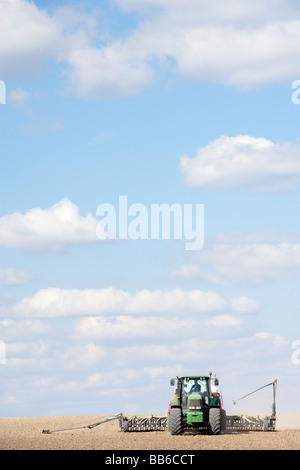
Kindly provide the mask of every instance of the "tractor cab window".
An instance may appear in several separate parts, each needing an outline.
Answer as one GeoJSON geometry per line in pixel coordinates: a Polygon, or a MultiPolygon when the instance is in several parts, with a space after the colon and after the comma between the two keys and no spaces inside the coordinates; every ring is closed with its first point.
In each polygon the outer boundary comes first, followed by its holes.
{"type": "Polygon", "coordinates": [[[199,378],[200,379],[194,378],[184,378],[183,382],[182,383],[182,391],[185,396],[189,395],[194,392],[198,392],[202,394],[203,395],[208,395],[208,386],[207,381],[208,380],[199,378]]]}

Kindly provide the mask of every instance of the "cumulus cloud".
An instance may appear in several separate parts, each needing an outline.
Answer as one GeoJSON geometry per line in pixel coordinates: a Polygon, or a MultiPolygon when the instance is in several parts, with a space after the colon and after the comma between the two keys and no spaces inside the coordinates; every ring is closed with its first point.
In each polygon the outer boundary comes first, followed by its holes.
{"type": "Polygon", "coordinates": [[[204,279],[215,284],[225,285],[231,283],[249,282],[252,284],[258,284],[262,282],[268,282],[280,280],[283,276],[300,275],[300,245],[284,243],[272,244],[263,243],[265,244],[239,245],[217,245],[207,250],[203,257],[209,266],[208,271],[203,274],[204,279]]]}
{"type": "Polygon", "coordinates": [[[0,45],[1,77],[7,80],[17,75],[27,73],[31,73],[44,67],[46,60],[55,56],[59,50],[62,32],[58,23],[43,10],[39,9],[34,3],[23,0],[5,0],[0,2],[0,45]]]}
{"type": "MultiPolygon", "coordinates": [[[[49,60],[60,62],[66,66],[65,75],[70,79],[65,91],[89,98],[102,98],[110,96],[120,96],[134,94],[152,83],[152,71],[144,57],[136,56],[135,49],[131,49],[129,44],[117,38],[112,41],[109,37],[109,43],[103,40],[103,31],[97,23],[97,16],[94,12],[88,13],[69,7],[58,8],[55,13],[51,15],[45,10],[26,0],[5,0],[0,3],[0,55],[2,79],[8,80],[17,75],[36,72],[44,68],[49,60]],[[101,45],[94,46],[93,40],[101,45]]],[[[10,97],[12,104],[20,106],[27,102],[30,96],[25,92],[20,90],[11,92],[10,97]]]]}
{"type": "Polygon", "coordinates": [[[295,13],[300,12],[300,6],[293,0],[275,0],[272,5],[272,10],[267,1],[253,0],[250,5],[246,0],[226,0],[220,3],[216,1],[211,3],[208,8],[206,0],[169,0],[114,0],[123,11],[128,12],[135,11],[146,12],[154,15],[158,13],[168,15],[173,19],[177,18],[180,21],[185,20],[199,25],[199,21],[208,22],[215,21],[238,22],[241,26],[247,24],[253,24],[254,19],[258,23],[268,20],[291,19],[295,13]]]}
{"type": "Polygon", "coordinates": [[[178,364],[176,364],[172,366],[152,367],[146,367],[144,368],[144,372],[151,377],[155,378],[158,377],[163,377],[161,378],[168,377],[173,377],[179,374],[179,372],[182,368],[182,366],[178,364]]]}
{"type": "Polygon", "coordinates": [[[266,138],[257,138],[246,135],[241,135],[236,137],[223,136],[199,149],[195,158],[184,156],[180,157],[180,169],[187,185],[197,187],[208,187],[220,189],[226,189],[242,187],[247,187],[254,190],[265,191],[289,191],[294,189],[300,184],[300,143],[286,142],[274,143],[266,138]]]}
{"type": "MultiPolygon", "coordinates": [[[[145,18],[122,42],[122,57],[126,64],[133,65],[137,60],[142,70],[151,68],[153,59],[168,70],[169,61],[172,72],[200,81],[210,80],[217,83],[228,85],[235,85],[243,89],[294,79],[297,74],[297,55],[295,46],[299,40],[299,21],[295,20],[295,12],[300,10],[290,1],[283,17],[279,5],[270,15],[268,2],[261,2],[262,8],[256,1],[255,8],[251,3],[230,1],[221,3],[217,2],[212,6],[203,1],[182,2],[119,2],[120,6],[132,12],[138,11],[145,14],[145,18]],[[131,51],[136,51],[133,57],[131,51]]],[[[103,50],[108,52],[115,47],[116,41],[103,50]]],[[[115,65],[114,56],[107,66],[115,65]]],[[[141,90],[147,84],[147,80],[142,85],[141,90]]],[[[280,2],[283,9],[287,6],[280,2]]]]}
{"type": "Polygon", "coordinates": [[[247,314],[248,313],[252,313],[258,311],[262,306],[261,304],[254,299],[251,299],[245,296],[240,296],[240,297],[232,299],[231,302],[231,308],[233,312],[239,313],[243,313],[247,314]]]}
{"type": "Polygon", "coordinates": [[[19,269],[9,268],[0,268],[0,285],[7,286],[19,285],[27,282],[31,279],[30,278],[29,274],[24,271],[19,269]]]}
{"type": "Polygon", "coordinates": [[[15,90],[12,90],[9,94],[9,98],[8,96],[9,101],[13,106],[18,107],[22,107],[26,105],[29,101],[30,97],[30,94],[27,92],[19,88],[15,90]]]}
{"type": "Polygon", "coordinates": [[[137,93],[146,88],[169,67],[171,71],[198,80],[211,80],[218,83],[234,85],[244,88],[294,79],[300,72],[298,58],[300,50],[299,6],[293,1],[277,0],[270,10],[268,0],[251,2],[232,0],[210,4],[203,0],[173,1],[148,0],[139,2],[135,0],[116,1],[122,15],[135,14],[138,19],[136,26],[116,34],[108,33],[109,18],[105,17],[104,10],[86,12],[79,8],[63,7],[51,13],[25,0],[5,0],[0,3],[0,54],[2,78],[6,79],[22,74],[40,70],[50,59],[61,62],[64,67],[64,75],[70,79],[65,89],[80,96],[95,99],[111,96],[124,96],[137,93]]]}
{"type": "Polygon", "coordinates": [[[36,319],[26,319],[21,321],[17,321],[12,319],[3,319],[0,323],[0,336],[4,341],[20,340],[27,341],[31,339],[39,338],[48,335],[54,331],[53,329],[40,320],[36,319]]]}
{"type": "Polygon", "coordinates": [[[10,365],[15,366],[26,365],[33,366],[37,365],[39,358],[48,361],[50,353],[51,347],[49,341],[44,339],[37,339],[33,341],[28,341],[12,342],[7,344],[7,360],[10,365]]]}
{"type": "Polygon", "coordinates": [[[231,327],[236,326],[241,324],[241,319],[239,319],[230,315],[226,314],[222,315],[220,315],[216,316],[211,319],[207,320],[206,325],[208,325],[218,327],[231,327]]]}
{"type": "Polygon", "coordinates": [[[29,210],[24,214],[18,212],[0,217],[0,245],[15,248],[21,248],[32,251],[51,250],[58,250],[70,244],[74,244],[89,243],[98,241],[95,229],[100,230],[101,226],[97,228],[97,220],[92,214],[88,213],[86,217],[80,216],[78,207],[66,198],[65,198],[47,209],[33,208],[29,210]]]}
{"type": "Polygon", "coordinates": [[[173,338],[178,336],[185,337],[192,334],[195,329],[200,327],[200,323],[195,320],[183,320],[179,318],[167,318],[154,316],[144,317],[122,316],[110,317],[97,316],[78,319],[74,329],[74,334],[77,339],[87,339],[114,340],[118,341],[123,340],[141,339],[144,341],[148,339],[157,341],[157,339],[162,340],[166,342],[173,338]]]}
{"type": "Polygon", "coordinates": [[[67,58],[68,63],[71,67],[68,73],[70,81],[70,85],[67,89],[70,93],[75,92],[78,96],[98,99],[119,96],[124,96],[133,95],[142,90],[149,87],[153,82],[153,72],[150,66],[144,61],[140,60],[134,56],[134,50],[127,47],[120,43],[117,43],[98,49],[88,46],[85,48],[79,48],[68,53],[67,58]]]}
{"type": "Polygon", "coordinates": [[[285,3],[281,0],[276,1],[271,10],[268,1],[257,1],[251,2],[232,0],[208,3],[204,0],[173,1],[147,0],[140,2],[136,0],[119,0],[118,4],[124,11],[139,12],[149,19],[141,23],[138,29],[139,35],[148,49],[154,51],[158,57],[172,57],[180,74],[200,80],[211,80],[218,83],[233,84],[243,88],[281,81],[295,76],[295,60],[291,59],[295,52],[294,42],[299,35],[297,16],[300,8],[291,0],[285,3]]]}
{"type": "Polygon", "coordinates": [[[105,349],[91,342],[87,344],[82,346],[70,346],[65,350],[59,353],[58,356],[59,360],[62,361],[63,366],[69,369],[78,369],[78,367],[87,366],[92,365],[97,363],[104,358],[106,354],[105,349]]]}
{"type": "Polygon", "coordinates": [[[52,288],[50,287],[39,291],[32,296],[23,299],[19,302],[11,306],[3,307],[4,311],[17,315],[35,317],[56,317],[84,315],[123,314],[127,315],[136,314],[150,314],[164,313],[168,314],[173,313],[202,313],[213,312],[222,310],[226,307],[227,303],[220,295],[211,291],[204,292],[200,290],[184,291],[180,289],[176,289],[168,291],[160,291],[162,290],[150,291],[145,289],[133,294],[122,290],[118,290],[114,288],[92,289],[86,289],[82,290],[76,289],[68,289],[52,288]]]}
{"type": "MultiPolygon", "coordinates": [[[[245,234],[237,233],[219,234],[212,238],[200,252],[192,255],[188,254],[184,263],[171,273],[172,277],[177,280],[201,279],[209,283],[217,285],[225,285],[246,283],[253,285],[268,282],[275,282],[287,277],[300,275],[300,251],[299,234],[278,234],[272,232],[252,233],[245,234]]],[[[253,300],[242,296],[231,300],[231,310],[240,313],[257,310],[261,307],[253,300]]]]}

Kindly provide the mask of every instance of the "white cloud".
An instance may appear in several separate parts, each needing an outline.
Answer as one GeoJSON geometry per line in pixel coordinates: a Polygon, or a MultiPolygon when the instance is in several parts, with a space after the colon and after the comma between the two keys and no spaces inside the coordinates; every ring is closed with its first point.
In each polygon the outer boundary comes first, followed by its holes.
{"type": "Polygon", "coordinates": [[[153,378],[160,377],[174,377],[178,375],[181,368],[181,364],[175,364],[171,366],[151,367],[145,367],[144,369],[145,373],[151,377],[155,377],[153,378]]]}
{"type": "Polygon", "coordinates": [[[44,67],[46,60],[53,57],[58,53],[61,43],[61,32],[59,24],[52,19],[45,11],[39,9],[34,3],[23,0],[5,0],[0,2],[0,51],[1,73],[3,79],[7,80],[17,75],[27,73],[31,73],[44,67]]]}
{"type": "MultiPolygon", "coordinates": [[[[296,243],[254,243],[252,244],[218,244],[211,246],[207,246],[196,256],[191,264],[192,268],[188,270],[181,267],[171,273],[175,278],[184,280],[193,279],[201,279],[212,284],[219,285],[225,285],[245,283],[255,284],[259,284],[263,282],[274,282],[290,276],[299,276],[300,272],[300,244],[296,243]]],[[[246,300],[242,297],[231,301],[231,307],[237,311],[251,309],[259,306],[253,301],[246,300]]]]}
{"type": "Polygon", "coordinates": [[[27,92],[19,88],[16,90],[14,90],[9,93],[8,99],[10,103],[14,106],[18,107],[22,107],[28,104],[30,98],[30,94],[27,92]]]}
{"type": "Polygon", "coordinates": [[[199,266],[189,263],[184,263],[178,268],[170,273],[174,278],[185,279],[190,279],[194,277],[198,277],[201,274],[199,266]]]}
{"type": "Polygon", "coordinates": [[[102,316],[80,318],[75,324],[74,333],[75,338],[80,339],[88,339],[113,340],[118,341],[123,340],[142,339],[159,340],[167,341],[177,336],[188,336],[192,334],[195,329],[200,327],[200,323],[195,320],[186,320],[153,316],[145,317],[119,316],[106,318],[102,316]]]}
{"type": "Polygon", "coordinates": [[[180,157],[180,168],[187,186],[206,187],[225,189],[244,187],[261,191],[289,191],[294,189],[300,184],[300,144],[288,142],[275,143],[264,138],[257,138],[245,135],[234,137],[223,136],[199,149],[195,158],[184,156],[180,157]]]}
{"type": "Polygon", "coordinates": [[[227,314],[223,314],[225,315],[219,315],[207,320],[206,324],[207,326],[222,327],[231,327],[241,325],[241,320],[237,318],[227,314]]]}
{"type": "Polygon", "coordinates": [[[185,2],[179,1],[117,1],[122,13],[139,13],[138,26],[113,35],[108,32],[109,18],[105,17],[105,10],[84,11],[80,8],[62,7],[51,15],[46,10],[38,8],[34,3],[23,0],[5,0],[0,3],[0,55],[2,78],[7,79],[20,74],[32,73],[44,66],[50,58],[67,66],[63,73],[70,79],[66,89],[82,97],[93,98],[131,95],[151,86],[158,70],[158,77],[171,62],[172,71],[197,80],[212,80],[218,83],[236,85],[242,88],[295,79],[300,71],[298,58],[300,50],[299,6],[292,0],[285,2],[279,0],[270,8],[268,0],[251,2],[232,0],[211,4],[204,1],[189,0],[185,2]]]}
{"type": "Polygon", "coordinates": [[[210,282],[217,284],[224,285],[232,283],[249,282],[252,284],[257,284],[263,282],[275,281],[279,280],[283,277],[300,274],[300,244],[294,244],[282,243],[274,244],[259,244],[247,245],[216,245],[203,252],[203,259],[207,262],[210,267],[206,273],[203,273],[203,278],[210,282]]]}
{"type": "Polygon", "coordinates": [[[173,337],[173,342],[168,343],[154,340],[150,345],[148,341],[142,341],[142,344],[136,341],[130,341],[130,345],[123,345],[116,350],[116,356],[119,363],[124,357],[126,361],[131,364],[137,363],[139,361],[144,368],[145,364],[153,364],[161,366],[163,362],[163,364],[170,364],[174,359],[174,346],[178,344],[182,344],[182,339],[177,337],[173,337]]]}
{"type": "Polygon", "coordinates": [[[276,346],[284,345],[286,344],[286,340],[281,336],[272,334],[264,331],[262,331],[255,334],[255,338],[256,338],[261,341],[270,341],[276,346]]]}
{"type": "Polygon", "coordinates": [[[240,297],[232,299],[230,303],[231,303],[231,310],[234,312],[242,314],[245,313],[245,314],[250,313],[257,312],[262,306],[260,303],[253,299],[251,299],[245,296],[240,296],[240,297]]]}
{"type": "Polygon", "coordinates": [[[36,365],[39,358],[47,360],[49,354],[50,348],[50,344],[48,340],[38,339],[34,341],[24,341],[16,343],[7,343],[7,362],[11,365],[17,366],[21,364],[36,365]]]}
{"type": "Polygon", "coordinates": [[[162,290],[150,291],[145,289],[133,294],[122,290],[118,290],[114,288],[92,289],[83,289],[85,290],[73,289],[68,290],[50,287],[39,291],[32,296],[23,299],[14,305],[10,306],[2,307],[2,310],[18,316],[45,317],[61,317],[66,316],[116,314],[122,315],[145,314],[149,315],[160,313],[173,314],[180,313],[203,313],[221,311],[226,307],[227,303],[220,295],[211,291],[204,292],[200,290],[184,291],[180,289],[176,289],[168,291],[160,291],[162,290]]]}
{"type": "Polygon", "coordinates": [[[247,87],[276,82],[297,76],[296,55],[295,45],[299,38],[299,21],[294,19],[299,16],[299,6],[293,1],[277,0],[271,9],[268,0],[251,2],[232,0],[221,2],[208,3],[204,0],[172,1],[147,0],[143,1],[130,0],[126,1],[121,0],[117,3],[126,11],[138,11],[145,15],[146,20],[140,24],[138,31],[142,43],[147,44],[147,49],[152,51],[159,57],[172,57],[177,65],[177,71],[183,75],[200,80],[213,80],[214,82],[247,87]]]}
{"type": "Polygon", "coordinates": [[[52,328],[40,320],[36,319],[27,319],[19,322],[15,320],[8,318],[0,321],[0,338],[5,341],[20,340],[27,341],[31,339],[47,336],[53,332],[52,328]]]}
{"type": "Polygon", "coordinates": [[[73,393],[83,388],[83,385],[79,382],[74,380],[70,380],[66,382],[61,384],[56,385],[55,389],[56,391],[61,393],[62,392],[73,393]]]}
{"type": "Polygon", "coordinates": [[[89,46],[72,50],[67,54],[66,59],[71,67],[68,73],[70,81],[70,85],[68,91],[82,97],[87,97],[91,99],[97,99],[108,98],[116,96],[124,96],[133,95],[142,90],[149,87],[153,82],[153,73],[149,65],[144,61],[140,60],[134,56],[134,48],[132,51],[122,44],[115,43],[98,49],[89,46]]]}
{"type": "MultiPolygon", "coordinates": [[[[92,414],[94,405],[99,401],[99,396],[105,397],[103,413],[111,414],[114,401],[109,398],[113,394],[118,397],[118,410],[127,413],[128,396],[136,406],[135,413],[145,413],[145,403],[149,404],[149,412],[165,412],[169,397],[168,386],[168,379],[182,373],[206,373],[212,369],[220,379],[226,403],[279,376],[282,389],[291,370],[290,360],[292,352],[290,342],[283,337],[253,328],[249,324],[242,327],[243,317],[225,314],[213,316],[206,324],[206,318],[192,319],[189,332],[187,328],[174,328],[169,341],[165,341],[164,330],[167,326],[166,318],[157,317],[157,330],[151,318],[142,317],[141,322],[137,322],[138,328],[134,329],[134,322],[140,318],[131,316],[129,322],[134,330],[128,340],[125,346],[119,331],[110,328],[117,319],[105,318],[104,332],[109,334],[114,347],[108,347],[99,328],[93,338],[71,335],[70,330],[66,331],[66,322],[61,333],[61,341],[50,343],[40,340],[37,336],[35,342],[14,343],[8,346],[8,367],[3,369],[3,381],[5,385],[0,401],[4,402],[5,394],[16,395],[16,389],[20,392],[20,403],[12,408],[5,408],[6,414],[11,413],[19,416],[24,406],[28,407],[34,397],[42,414],[53,414],[53,403],[50,397],[56,395],[55,414],[65,412],[65,400],[70,399],[68,413],[74,412],[74,405],[78,414],[92,414]],[[163,389],[167,385],[167,396],[158,399],[153,398],[153,390],[163,389]],[[151,327],[148,340],[144,341],[147,334],[147,325],[151,327]],[[138,388],[132,391],[131,382],[138,383],[138,388]],[[68,390],[72,391],[72,398],[67,394],[68,390]],[[137,339],[142,335],[140,345],[137,339]],[[82,397],[87,398],[82,405],[82,397]],[[199,367],[199,356],[202,362],[199,367]],[[111,337],[117,332],[116,338],[111,337]]],[[[189,317],[182,317],[181,321],[187,326],[189,317]]],[[[93,335],[93,328],[91,323],[89,331],[93,335]]],[[[68,324],[73,326],[73,318],[68,324]]]]}
{"type": "Polygon", "coordinates": [[[95,242],[99,240],[96,234],[97,220],[90,213],[85,217],[80,216],[78,207],[66,198],[65,198],[47,209],[33,208],[29,210],[24,214],[18,212],[0,217],[0,245],[16,248],[22,248],[33,251],[50,250],[58,250],[70,244],[78,244],[95,242]]]}
{"type": "MultiPolygon", "coordinates": [[[[23,0],[5,0],[0,3],[0,55],[2,79],[8,80],[15,76],[26,73],[33,73],[43,68],[50,59],[61,62],[67,66],[66,74],[70,81],[66,89],[80,96],[92,98],[104,98],[108,96],[135,94],[152,83],[152,71],[144,59],[136,56],[135,49],[131,49],[127,44],[117,39],[109,43],[103,41],[100,26],[96,29],[98,15],[94,12],[88,13],[69,7],[61,7],[51,16],[46,10],[38,8],[34,3],[23,0]],[[97,47],[93,46],[93,40],[100,41],[104,45],[97,47]]],[[[10,97],[12,103],[16,105],[23,105],[30,99],[26,92],[20,90],[11,92],[10,97]]]]}
{"type": "Polygon", "coordinates": [[[98,363],[105,357],[106,353],[104,348],[95,344],[91,342],[83,346],[69,346],[67,349],[57,355],[64,368],[72,369],[84,366],[90,366],[98,363]]]}
{"type": "Polygon", "coordinates": [[[9,268],[0,268],[0,285],[6,286],[10,286],[23,284],[29,281],[31,279],[30,278],[29,274],[24,271],[19,269],[9,268]]]}
{"type": "Polygon", "coordinates": [[[206,0],[114,0],[121,9],[126,12],[137,11],[146,12],[155,16],[157,13],[167,15],[174,20],[176,18],[180,21],[184,20],[193,23],[217,21],[235,22],[241,25],[254,22],[259,23],[267,20],[292,19],[296,13],[300,11],[299,5],[293,0],[275,0],[272,4],[272,9],[267,1],[263,0],[252,0],[251,5],[245,0],[226,0],[222,2],[214,1],[208,6],[206,0]]]}
{"type": "Polygon", "coordinates": [[[276,23],[267,23],[263,25],[242,28],[238,25],[222,24],[205,25],[186,28],[183,32],[179,33],[176,43],[177,51],[170,50],[177,63],[178,73],[199,80],[208,80],[227,85],[235,85],[242,89],[246,89],[273,83],[291,80],[298,74],[292,58],[294,54],[293,47],[293,41],[299,41],[299,21],[281,22],[276,23]]]}
{"type": "MultiPolygon", "coordinates": [[[[276,282],[289,277],[300,275],[300,251],[299,234],[294,232],[288,233],[277,233],[273,231],[246,233],[238,232],[217,234],[209,239],[203,249],[197,253],[186,253],[180,266],[170,273],[173,278],[182,282],[201,280],[216,285],[222,286],[247,283],[251,285],[256,285],[267,282],[276,282]]],[[[254,300],[241,296],[230,301],[230,309],[239,313],[256,311],[262,306],[254,300]]]]}

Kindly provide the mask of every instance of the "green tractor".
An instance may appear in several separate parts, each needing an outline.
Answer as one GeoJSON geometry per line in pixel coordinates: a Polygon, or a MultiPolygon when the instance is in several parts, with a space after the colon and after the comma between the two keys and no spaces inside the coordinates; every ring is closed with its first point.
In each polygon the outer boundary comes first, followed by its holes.
{"type": "Polygon", "coordinates": [[[220,434],[225,428],[226,419],[225,412],[222,408],[222,398],[216,387],[218,387],[219,383],[217,378],[211,378],[211,372],[209,376],[185,376],[177,377],[177,384],[175,379],[171,379],[170,385],[174,387],[176,385],[169,407],[168,418],[168,430],[173,435],[178,435],[189,429],[205,431],[210,434],[220,434]]]}

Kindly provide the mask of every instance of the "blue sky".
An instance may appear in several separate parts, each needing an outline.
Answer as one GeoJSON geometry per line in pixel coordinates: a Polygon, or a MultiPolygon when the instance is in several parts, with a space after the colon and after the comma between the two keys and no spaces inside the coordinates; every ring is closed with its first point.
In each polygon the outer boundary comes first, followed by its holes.
{"type": "MultiPolygon", "coordinates": [[[[29,416],[166,412],[171,391],[168,379],[179,374],[215,372],[220,378],[226,409],[232,411],[232,400],[278,377],[279,412],[296,411],[299,388],[299,319],[300,231],[298,214],[300,175],[300,106],[292,102],[292,83],[299,78],[299,4],[278,0],[270,11],[268,2],[180,0],[129,0],[73,2],[6,0],[0,4],[0,78],[6,85],[6,105],[0,105],[1,170],[0,175],[0,339],[5,348],[5,360],[1,365],[0,416],[29,416]],[[185,250],[185,240],[99,240],[96,235],[97,207],[105,202],[118,208],[119,196],[127,196],[128,205],[139,203],[148,208],[153,204],[204,204],[204,247],[197,251],[185,250]]],[[[234,412],[245,411],[242,405],[259,411],[260,403],[255,400],[233,408],[234,412]]],[[[269,413],[271,391],[263,403],[269,413]]]]}

